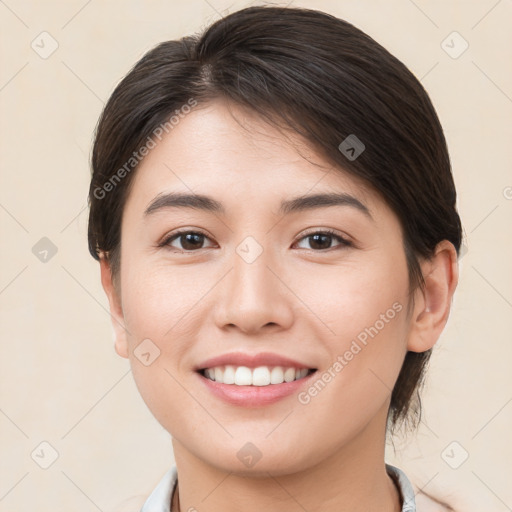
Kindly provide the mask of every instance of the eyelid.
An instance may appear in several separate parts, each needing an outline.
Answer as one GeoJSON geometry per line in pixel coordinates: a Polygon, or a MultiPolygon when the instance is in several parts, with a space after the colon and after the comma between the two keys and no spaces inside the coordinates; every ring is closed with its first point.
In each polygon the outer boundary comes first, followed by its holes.
{"type": "MultiPolygon", "coordinates": [[[[157,247],[161,247],[170,246],[170,242],[176,239],[181,235],[191,233],[199,234],[203,236],[211,241],[212,237],[208,233],[201,229],[197,228],[190,228],[184,227],[186,228],[180,228],[167,234],[163,236],[161,240],[157,243],[157,247]]],[[[176,249],[185,252],[197,252],[195,251],[184,251],[180,249],[176,249]]],[[[209,248],[208,246],[203,249],[209,248]]]]}
{"type": "Polygon", "coordinates": [[[339,231],[332,228],[325,228],[313,227],[315,228],[310,228],[302,232],[297,238],[299,240],[309,235],[320,233],[324,233],[338,236],[348,242],[350,241],[349,237],[343,233],[339,231]]]}
{"type": "MultiPolygon", "coordinates": [[[[331,228],[321,228],[315,227],[302,232],[295,240],[293,244],[294,245],[311,235],[318,234],[327,234],[339,239],[341,246],[351,247],[355,246],[351,239],[340,232],[331,228]]],[[[184,234],[193,233],[202,235],[208,240],[212,241],[212,237],[205,231],[199,228],[194,228],[186,227],[184,228],[180,228],[165,235],[160,242],[156,246],[161,247],[170,246],[170,242],[177,239],[184,234]]],[[[193,253],[198,251],[176,249],[179,251],[186,253],[193,253]]],[[[315,252],[324,252],[323,250],[319,250],[305,249],[315,252]]],[[[207,249],[212,247],[204,247],[203,249],[207,249]]],[[[333,247],[326,250],[335,249],[335,247],[333,247]]]]}
{"type": "MultiPolygon", "coordinates": [[[[310,229],[303,232],[298,236],[294,245],[302,240],[307,237],[316,234],[327,234],[337,238],[341,241],[340,245],[350,247],[355,247],[354,243],[349,237],[342,233],[334,229],[330,228],[320,228],[316,227],[310,229]]],[[[313,252],[324,252],[317,250],[313,252]]],[[[334,249],[334,247],[326,250],[334,249]]]]}

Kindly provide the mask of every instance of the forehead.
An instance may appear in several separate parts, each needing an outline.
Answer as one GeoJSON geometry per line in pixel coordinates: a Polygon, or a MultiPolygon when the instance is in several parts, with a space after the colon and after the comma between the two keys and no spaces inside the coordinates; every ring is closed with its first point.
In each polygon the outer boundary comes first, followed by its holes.
{"type": "Polygon", "coordinates": [[[205,193],[231,201],[263,201],[267,203],[279,200],[286,196],[294,197],[314,193],[344,192],[357,198],[371,210],[387,208],[382,199],[367,183],[321,157],[304,139],[289,130],[285,131],[272,126],[252,112],[221,100],[195,107],[178,122],[148,153],[139,166],[133,178],[127,203],[131,203],[139,209],[144,209],[153,198],[162,192],[177,191],[191,193],[205,193]]]}

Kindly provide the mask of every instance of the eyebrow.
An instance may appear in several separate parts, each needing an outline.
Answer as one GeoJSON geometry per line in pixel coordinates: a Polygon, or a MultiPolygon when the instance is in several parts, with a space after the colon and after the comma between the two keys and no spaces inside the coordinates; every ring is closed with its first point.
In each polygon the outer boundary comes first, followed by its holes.
{"type": "MultiPolygon", "coordinates": [[[[367,206],[363,204],[360,200],[351,195],[344,193],[324,193],[297,197],[287,200],[283,200],[277,213],[282,215],[324,207],[341,206],[346,206],[354,208],[360,211],[372,220],[374,220],[367,206]]],[[[144,211],[144,217],[163,209],[172,208],[190,208],[220,214],[226,214],[225,208],[220,202],[209,196],[198,194],[179,193],[174,192],[159,195],[155,198],[144,211]]]]}

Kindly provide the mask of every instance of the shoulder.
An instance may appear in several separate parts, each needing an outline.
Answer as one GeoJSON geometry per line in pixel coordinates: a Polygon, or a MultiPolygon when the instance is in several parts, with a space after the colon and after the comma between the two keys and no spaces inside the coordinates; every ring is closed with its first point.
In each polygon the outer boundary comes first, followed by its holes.
{"type": "Polygon", "coordinates": [[[453,512],[454,509],[434,499],[420,491],[416,495],[416,502],[417,512],[453,512]]]}
{"type": "Polygon", "coordinates": [[[147,498],[147,496],[141,494],[141,495],[134,496],[126,499],[120,503],[114,508],[107,511],[108,512],[139,512],[144,504],[147,498]]]}
{"type": "Polygon", "coordinates": [[[394,480],[400,490],[402,496],[403,502],[402,512],[455,512],[453,508],[439,501],[425,493],[416,486],[411,484],[411,482],[405,473],[401,469],[386,463],[387,472],[394,480]]]}

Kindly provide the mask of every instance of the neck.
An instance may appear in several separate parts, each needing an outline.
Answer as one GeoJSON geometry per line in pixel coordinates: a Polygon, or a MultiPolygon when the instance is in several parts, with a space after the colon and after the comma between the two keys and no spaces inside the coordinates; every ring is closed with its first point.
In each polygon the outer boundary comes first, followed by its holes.
{"type": "Polygon", "coordinates": [[[237,512],[241,510],[248,512],[280,512],[284,510],[306,510],[310,512],[351,512],[373,510],[384,512],[401,512],[401,501],[399,493],[391,478],[386,472],[384,460],[385,432],[381,422],[376,421],[371,423],[347,444],[325,458],[319,463],[290,474],[285,473],[274,476],[277,472],[268,472],[254,477],[237,474],[236,469],[226,471],[199,459],[174,437],[173,445],[178,475],[178,487],[172,507],[172,512],[182,512],[190,510],[200,510],[205,504],[210,512],[237,512]]]}

